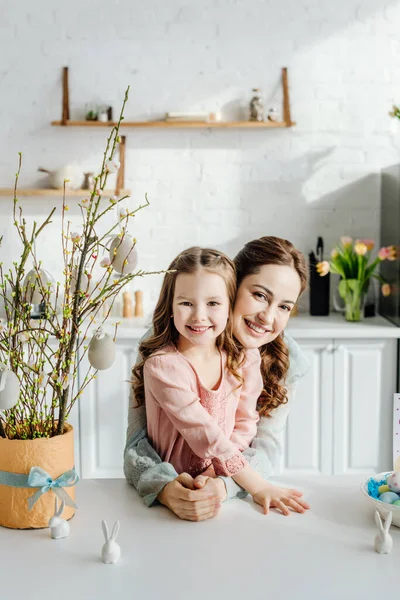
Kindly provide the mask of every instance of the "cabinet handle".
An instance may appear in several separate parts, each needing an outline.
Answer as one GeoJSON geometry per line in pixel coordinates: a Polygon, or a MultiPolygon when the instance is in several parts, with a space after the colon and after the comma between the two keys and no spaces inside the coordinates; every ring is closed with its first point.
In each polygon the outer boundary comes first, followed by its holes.
{"type": "Polygon", "coordinates": [[[332,344],[328,344],[324,349],[325,352],[329,352],[331,353],[335,350],[335,346],[332,344]]]}

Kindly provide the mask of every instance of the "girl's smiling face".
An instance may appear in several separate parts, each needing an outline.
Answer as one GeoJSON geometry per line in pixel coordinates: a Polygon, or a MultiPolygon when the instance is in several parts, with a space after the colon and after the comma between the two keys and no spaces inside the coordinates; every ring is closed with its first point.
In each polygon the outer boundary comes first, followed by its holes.
{"type": "Polygon", "coordinates": [[[220,274],[203,269],[199,269],[194,273],[182,273],[177,276],[175,286],[172,309],[175,326],[180,335],[180,344],[191,345],[215,345],[216,338],[224,331],[229,317],[230,305],[226,283],[220,274]]]}
{"type": "Polygon", "coordinates": [[[299,296],[301,289],[301,283],[299,275],[293,267],[273,264],[261,266],[258,273],[249,275],[243,279],[238,289],[233,314],[233,328],[235,337],[245,348],[250,349],[258,348],[274,340],[283,330],[287,324],[292,309],[299,296]]]}

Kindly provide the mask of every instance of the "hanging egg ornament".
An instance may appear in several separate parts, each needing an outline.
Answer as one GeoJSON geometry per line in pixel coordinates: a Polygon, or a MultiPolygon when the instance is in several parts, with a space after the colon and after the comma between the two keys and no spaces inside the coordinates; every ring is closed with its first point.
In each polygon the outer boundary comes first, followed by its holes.
{"type": "Polygon", "coordinates": [[[110,245],[110,259],[112,268],[118,273],[125,275],[134,271],[137,265],[138,259],[138,255],[135,247],[136,241],[131,236],[126,234],[122,238],[115,236],[110,245]]]}
{"type": "MultiPolygon", "coordinates": [[[[90,278],[86,275],[84,270],[81,275],[80,286],[80,291],[86,293],[90,293],[92,289],[92,283],[90,278]]],[[[72,266],[71,275],[71,294],[75,293],[77,284],[77,280],[79,268],[78,265],[72,266]]]]}
{"type": "Polygon", "coordinates": [[[25,277],[23,284],[25,291],[25,297],[27,302],[31,304],[38,305],[47,299],[49,299],[51,304],[54,305],[55,297],[55,281],[51,274],[43,269],[31,269],[25,277]],[[42,290],[46,291],[50,290],[50,297],[46,294],[44,294],[42,290]]]}
{"type": "Polygon", "coordinates": [[[107,171],[111,174],[116,173],[120,167],[120,161],[116,159],[106,160],[106,167],[107,171]]]}
{"type": "Polygon", "coordinates": [[[0,370],[0,410],[7,410],[12,408],[18,403],[20,391],[20,386],[18,378],[16,374],[8,368],[4,368],[3,370],[0,370]]]}
{"type": "Polygon", "coordinates": [[[394,472],[388,476],[386,482],[389,489],[391,491],[399,494],[400,492],[400,472],[394,472]]]}
{"type": "Polygon", "coordinates": [[[116,354],[116,346],[114,340],[109,334],[105,333],[103,329],[100,326],[95,332],[89,346],[88,355],[88,359],[92,367],[97,370],[105,370],[111,367],[115,360],[116,354]]]}

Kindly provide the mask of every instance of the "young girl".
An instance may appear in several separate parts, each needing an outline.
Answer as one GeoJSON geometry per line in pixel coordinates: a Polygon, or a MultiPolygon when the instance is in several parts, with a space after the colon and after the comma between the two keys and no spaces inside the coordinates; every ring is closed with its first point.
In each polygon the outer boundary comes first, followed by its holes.
{"type": "Polygon", "coordinates": [[[234,343],[232,333],[232,312],[236,291],[235,266],[225,255],[214,250],[192,248],[180,254],[171,264],[165,277],[154,315],[152,337],[142,342],[139,349],[143,361],[133,369],[135,399],[140,404],[146,404],[148,434],[155,449],[164,461],[171,463],[178,473],[187,472],[193,477],[205,472],[232,477],[241,487],[248,491],[259,504],[265,505],[266,500],[279,502],[282,494],[296,496],[301,495],[291,490],[283,490],[267,482],[251,468],[241,452],[250,445],[256,433],[259,417],[256,407],[263,385],[260,369],[260,355],[257,349],[242,352],[234,343]]]}

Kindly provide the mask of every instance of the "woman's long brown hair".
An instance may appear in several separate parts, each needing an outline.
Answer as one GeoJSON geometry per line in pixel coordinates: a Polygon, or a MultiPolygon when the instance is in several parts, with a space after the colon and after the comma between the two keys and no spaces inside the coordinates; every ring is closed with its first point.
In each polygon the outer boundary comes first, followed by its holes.
{"type": "Polygon", "coordinates": [[[176,345],[179,335],[171,317],[176,278],[180,273],[194,273],[201,269],[221,275],[226,283],[230,307],[229,312],[229,317],[226,328],[216,339],[217,348],[225,351],[227,355],[227,368],[241,384],[243,380],[237,371],[244,359],[244,353],[235,342],[233,336],[231,316],[236,295],[236,276],[234,262],[224,254],[216,250],[192,247],[179,254],[172,262],[168,268],[169,273],[165,274],[158,301],[153,316],[153,333],[149,338],[142,341],[139,347],[139,356],[143,360],[132,368],[132,382],[136,406],[143,405],[145,400],[143,370],[145,361],[151,356],[171,344],[176,345]]]}
{"type": "MultiPolygon", "coordinates": [[[[308,286],[308,270],[304,255],[287,240],[271,236],[266,236],[250,242],[237,254],[234,260],[236,267],[238,288],[246,276],[257,274],[263,265],[280,265],[293,267],[299,276],[301,284],[300,296],[308,286]]],[[[285,380],[289,366],[289,352],[283,340],[283,336],[279,335],[276,339],[260,348],[261,360],[261,366],[264,388],[258,402],[258,408],[260,415],[268,415],[281,404],[287,403],[287,390],[285,386],[285,380]]]]}

